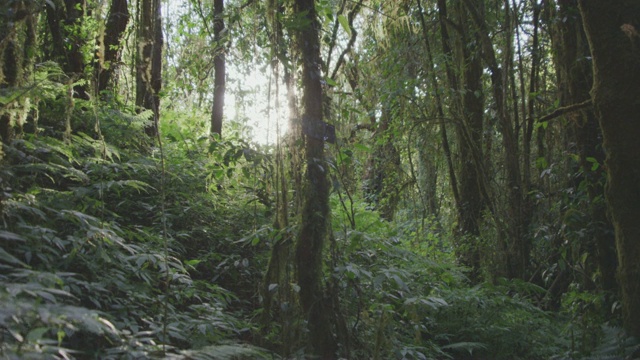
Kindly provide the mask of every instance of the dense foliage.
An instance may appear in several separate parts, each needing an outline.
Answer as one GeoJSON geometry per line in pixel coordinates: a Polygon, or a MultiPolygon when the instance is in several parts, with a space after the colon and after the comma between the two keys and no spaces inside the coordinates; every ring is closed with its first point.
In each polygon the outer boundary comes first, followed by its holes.
{"type": "MultiPolygon", "coordinates": [[[[634,359],[640,352],[640,342],[627,332],[632,309],[616,281],[616,246],[605,195],[607,177],[602,138],[586,87],[592,86],[589,47],[582,29],[578,2],[500,1],[226,1],[223,9],[201,1],[22,1],[0,4],[0,28],[7,30],[0,41],[0,353],[2,359],[148,359],[241,359],[316,358],[375,359],[634,359]],[[216,108],[214,64],[226,58],[228,70],[222,132],[211,131],[210,109],[216,108]],[[255,136],[262,125],[282,126],[285,117],[289,131],[272,131],[269,143],[255,136]],[[306,246],[314,240],[321,247],[310,254],[306,246]]],[[[631,22],[625,33],[632,42],[640,39],[631,22]]]]}

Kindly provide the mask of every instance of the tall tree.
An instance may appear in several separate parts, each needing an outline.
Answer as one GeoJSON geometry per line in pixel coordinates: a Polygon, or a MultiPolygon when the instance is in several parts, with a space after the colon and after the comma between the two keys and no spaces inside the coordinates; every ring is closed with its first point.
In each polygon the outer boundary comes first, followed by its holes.
{"type": "MultiPolygon", "coordinates": [[[[298,99],[296,92],[297,84],[295,73],[288,64],[287,58],[296,58],[295,45],[285,42],[285,30],[282,14],[291,15],[291,6],[285,6],[285,1],[271,0],[266,2],[266,16],[270,31],[271,68],[276,78],[276,95],[279,88],[279,73],[283,70],[283,80],[286,86],[287,104],[289,115],[289,128],[284,141],[278,141],[276,152],[276,176],[275,180],[276,194],[276,212],[274,227],[279,230],[281,235],[273,244],[267,269],[264,276],[262,290],[264,314],[262,324],[267,331],[271,331],[271,325],[275,322],[283,324],[283,330],[280,335],[280,347],[278,353],[285,357],[290,357],[299,344],[301,331],[299,326],[300,308],[296,293],[291,285],[294,281],[295,253],[295,235],[290,229],[291,214],[299,214],[302,197],[302,157],[300,143],[302,137],[298,99]],[[274,284],[277,285],[277,291],[272,291],[274,284]]],[[[280,107],[277,99],[276,108],[280,107]]]]}
{"type": "Polygon", "coordinates": [[[161,7],[161,0],[139,0],[138,5],[138,12],[139,16],[138,23],[136,66],[136,105],[139,110],[144,109],[148,109],[153,111],[153,121],[151,125],[147,126],[146,133],[150,136],[156,136],[158,129],[160,97],[160,92],[162,85],[162,55],[163,43],[161,7]]]}
{"type": "MultiPolygon", "coordinates": [[[[484,13],[478,4],[470,0],[463,0],[471,18],[478,29],[478,37],[482,58],[490,73],[492,92],[498,126],[502,140],[504,160],[506,197],[507,206],[502,218],[498,221],[503,223],[500,227],[499,233],[504,253],[503,276],[510,278],[517,278],[526,279],[529,265],[530,247],[530,242],[526,234],[526,206],[523,196],[523,186],[518,137],[519,124],[515,123],[513,118],[509,111],[507,95],[508,85],[505,79],[504,67],[500,65],[498,55],[491,38],[491,33],[484,13]]],[[[505,0],[505,9],[509,9],[509,2],[505,0]]],[[[506,43],[505,47],[511,47],[512,43],[506,43]]]]}
{"type": "Polygon", "coordinates": [[[449,84],[450,110],[455,123],[456,137],[460,155],[459,176],[459,184],[451,181],[451,186],[456,188],[459,198],[456,204],[458,223],[456,231],[456,245],[461,262],[472,270],[471,277],[477,281],[480,268],[480,249],[478,243],[482,213],[485,207],[486,197],[483,193],[484,176],[483,169],[484,158],[482,152],[484,100],[482,81],[482,59],[477,54],[480,42],[476,26],[471,19],[468,10],[459,3],[454,7],[454,14],[450,16],[446,0],[439,0],[437,4],[442,46],[445,57],[445,67],[449,84]],[[459,30],[454,32],[455,39],[450,34],[451,23],[459,30]]]}
{"type": "MultiPolygon", "coordinates": [[[[585,182],[590,205],[589,213],[592,219],[590,224],[592,236],[585,241],[585,250],[594,255],[596,269],[592,269],[585,275],[590,278],[598,269],[600,276],[598,284],[600,288],[609,291],[616,289],[615,273],[617,262],[615,251],[615,241],[611,223],[606,214],[606,204],[603,197],[604,193],[603,173],[605,166],[594,166],[594,161],[598,164],[604,164],[605,154],[602,147],[601,132],[597,118],[592,107],[587,107],[567,115],[569,121],[568,135],[575,144],[575,150],[580,159],[580,176],[575,180],[585,182]]],[[[593,78],[589,45],[583,28],[577,0],[557,1],[557,6],[553,2],[547,8],[554,13],[548,15],[552,25],[552,37],[559,88],[559,105],[563,107],[584,103],[592,98],[588,91],[592,88],[593,78]]]]}
{"type": "Polygon", "coordinates": [[[130,17],[127,0],[112,0],[107,19],[105,30],[101,42],[100,55],[96,64],[97,82],[96,91],[99,93],[106,90],[111,80],[117,64],[120,60],[121,56],[121,42],[129,21],[130,17]]]}
{"type": "Polygon", "coordinates": [[[213,105],[211,119],[211,135],[216,134],[221,135],[224,110],[224,104],[226,80],[225,38],[224,34],[225,30],[224,15],[224,0],[214,0],[214,44],[215,48],[214,67],[214,90],[213,105]]]}
{"type": "Polygon", "coordinates": [[[640,143],[637,139],[640,135],[640,45],[640,3],[636,0],[623,0],[599,1],[579,0],[579,6],[591,51],[593,66],[593,84],[591,95],[603,136],[603,143],[606,153],[607,182],[606,197],[614,228],[619,262],[618,279],[622,292],[624,322],[627,329],[633,336],[640,336],[640,253],[640,174],[640,143]]]}
{"type": "Polygon", "coordinates": [[[334,359],[337,346],[332,331],[329,306],[324,296],[322,277],[323,246],[327,238],[330,224],[329,191],[329,184],[327,176],[327,166],[324,162],[324,144],[323,99],[319,33],[321,28],[317,18],[314,0],[296,0],[294,4],[295,15],[301,20],[295,35],[296,46],[301,58],[301,80],[303,89],[302,102],[302,127],[304,132],[306,168],[301,222],[296,247],[296,258],[298,281],[300,288],[300,301],[308,323],[310,344],[313,353],[324,359],[334,359]]]}
{"type": "Polygon", "coordinates": [[[363,177],[363,181],[364,185],[363,190],[368,201],[373,204],[380,214],[382,218],[388,221],[392,221],[395,214],[400,196],[400,174],[401,158],[395,144],[396,139],[393,133],[392,124],[392,120],[393,116],[390,109],[392,100],[387,100],[383,106],[380,118],[376,119],[375,115],[371,117],[371,126],[374,131],[373,135],[374,141],[374,149],[367,162],[367,170],[363,177]]]}
{"type": "MultiPolygon", "coordinates": [[[[7,89],[9,91],[23,85],[29,77],[35,56],[35,50],[37,31],[37,14],[33,3],[25,1],[15,1],[0,6],[0,29],[1,33],[0,44],[0,91],[7,89]]],[[[30,108],[30,101],[28,96],[21,96],[0,105],[0,141],[5,144],[9,144],[14,136],[14,127],[21,127],[24,123],[30,108]]]]}
{"type": "MultiPolygon", "coordinates": [[[[85,0],[59,0],[55,1],[48,1],[45,6],[49,31],[51,38],[50,58],[59,63],[65,72],[73,82],[83,79],[86,66],[83,51],[83,47],[87,41],[83,36],[82,28],[87,4],[85,0]]],[[[89,99],[89,94],[86,84],[80,82],[73,86],[73,96],[82,99],[89,99]]]]}

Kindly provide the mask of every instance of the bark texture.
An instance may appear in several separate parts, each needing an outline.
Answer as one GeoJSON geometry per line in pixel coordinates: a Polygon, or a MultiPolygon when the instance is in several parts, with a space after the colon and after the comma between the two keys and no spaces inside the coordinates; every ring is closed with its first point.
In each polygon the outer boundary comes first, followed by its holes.
{"type": "MultiPolygon", "coordinates": [[[[23,85],[30,75],[35,55],[36,35],[36,16],[33,3],[16,1],[0,6],[0,91],[10,91],[23,85]]],[[[28,96],[22,96],[10,102],[0,106],[0,141],[5,144],[9,144],[13,140],[16,128],[20,129],[25,122],[31,105],[31,101],[28,96]]]]}
{"type": "Polygon", "coordinates": [[[640,184],[640,106],[640,3],[636,0],[620,0],[602,1],[580,0],[579,5],[591,50],[593,66],[593,87],[591,93],[595,110],[603,135],[603,142],[606,153],[607,180],[606,197],[614,228],[619,262],[618,279],[622,292],[624,324],[631,335],[640,336],[640,260],[640,184]]]}
{"type": "Polygon", "coordinates": [[[301,305],[307,319],[309,334],[309,340],[313,354],[323,359],[334,359],[337,347],[332,331],[330,304],[325,299],[323,290],[322,271],[323,246],[327,238],[330,224],[329,191],[329,184],[326,171],[327,167],[324,161],[324,141],[317,130],[322,127],[323,110],[320,63],[319,25],[313,0],[297,0],[294,5],[294,11],[308,21],[298,29],[296,36],[296,45],[301,56],[302,64],[301,68],[302,72],[301,78],[303,87],[302,106],[302,128],[306,129],[305,144],[306,174],[301,224],[296,247],[296,258],[301,305]]]}
{"type": "Polygon", "coordinates": [[[97,63],[97,84],[96,88],[98,93],[102,91],[106,90],[113,76],[116,65],[120,60],[121,54],[121,42],[130,17],[127,0],[112,0],[110,9],[102,42],[102,57],[97,63]]]}
{"type": "Polygon", "coordinates": [[[159,95],[162,85],[162,56],[163,40],[161,19],[161,4],[160,0],[140,0],[139,7],[139,18],[136,79],[136,106],[140,109],[149,109],[153,111],[153,121],[151,125],[147,126],[145,130],[148,135],[152,137],[156,137],[158,130],[160,97],[159,95]]]}
{"type": "MultiPolygon", "coordinates": [[[[63,70],[74,82],[83,78],[86,64],[84,62],[83,47],[88,39],[83,38],[81,29],[86,8],[86,1],[82,0],[60,0],[56,1],[46,2],[46,15],[52,42],[50,58],[62,65],[63,70]]],[[[78,84],[73,87],[73,97],[88,100],[90,97],[86,85],[82,84],[78,84]]]]}
{"type": "MultiPolygon", "coordinates": [[[[579,156],[583,175],[576,180],[586,182],[592,220],[590,236],[585,243],[585,250],[594,255],[595,264],[600,272],[599,287],[606,291],[613,291],[616,287],[615,273],[617,265],[613,228],[606,214],[606,205],[603,198],[604,192],[604,165],[594,169],[589,159],[594,159],[600,164],[604,163],[605,155],[602,145],[602,134],[592,106],[579,111],[570,113],[568,117],[569,123],[568,134],[575,145],[575,150],[579,156]]],[[[583,103],[591,98],[590,91],[593,84],[592,64],[589,60],[590,50],[579,12],[577,0],[562,0],[557,2],[557,13],[551,14],[553,20],[552,36],[560,95],[560,107],[583,103]]],[[[585,275],[590,278],[596,270],[595,268],[585,275]]],[[[555,11],[556,7],[554,3],[550,8],[555,11]]]]}
{"type": "Polygon", "coordinates": [[[480,41],[477,35],[477,27],[473,22],[467,9],[458,2],[450,12],[446,0],[439,0],[437,4],[442,48],[446,58],[445,67],[450,90],[448,97],[451,101],[450,111],[455,120],[456,140],[459,151],[458,175],[452,178],[451,184],[456,196],[457,227],[455,233],[456,252],[460,262],[471,270],[470,276],[473,281],[479,280],[481,261],[478,240],[480,233],[480,223],[487,199],[483,191],[484,175],[482,167],[484,157],[482,153],[484,97],[482,83],[482,59],[475,54],[480,50],[477,45],[480,41]],[[449,25],[452,17],[459,26],[452,33],[449,25]],[[458,184],[453,182],[458,178],[458,184]]]}

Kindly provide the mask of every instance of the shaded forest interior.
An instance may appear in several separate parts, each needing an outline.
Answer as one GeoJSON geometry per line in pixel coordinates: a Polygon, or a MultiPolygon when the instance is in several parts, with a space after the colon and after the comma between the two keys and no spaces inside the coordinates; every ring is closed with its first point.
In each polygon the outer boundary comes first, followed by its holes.
{"type": "Polygon", "coordinates": [[[211,0],[4,0],[0,10],[0,359],[640,359],[640,0],[211,0]]]}

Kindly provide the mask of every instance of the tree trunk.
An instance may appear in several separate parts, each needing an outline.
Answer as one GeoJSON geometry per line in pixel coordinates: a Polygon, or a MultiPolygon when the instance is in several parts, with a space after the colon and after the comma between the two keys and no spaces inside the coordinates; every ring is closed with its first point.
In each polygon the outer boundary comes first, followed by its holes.
{"type": "Polygon", "coordinates": [[[121,42],[130,17],[127,0],[112,0],[107,21],[104,35],[102,41],[102,56],[96,64],[97,80],[97,84],[96,89],[98,94],[107,89],[112,77],[117,64],[120,60],[121,56],[121,42]]]}
{"type": "MultiPolygon", "coordinates": [[[[45,6],[51,39],[52,39],[51,58],[59,63],[67,75],[74,81],[76,81],[83,78],[85,69],[84,56],[82,52],[82,46],[86,43],[87,39],[83,38],[81,29],[86,7],[86,1],[82,0],[57,0],[59,1],[46,2],[45,6]]],[[[73,97],[87,100],[90,98],[86,85],[82,84],[74,85],[73,92],[73,97]]]]}
{"type": "MultiPolygon", "coordinates": [[[[16,87],[20,87],[30,75],[35,56],[36,32],[36,15],[31,2],[14,2],[9,4],[8,8],[0,7],[0,37],[0,84],[0,90],[17,91],[16,87]]],[[[9,144],[14,138],[16,126],[20,131],[25,121],[30,108],[30,99],[26,96],[21,96],[0,108],[0,154],[2,143],[9,144]]]]}
{"type": "Polygon", "coordinates": [[[458,229],[463,248],[464,264],[470,267],[472,280],[479,280],[480,260],[480,249],[478,243],[478,238],[480,234],[480,223],[485,201],[482,196],[481,186],[484,175],[482,169],[482,152],[484,97],[482,93],[482,75],[483,69],[480,57],[473,54],[480,49],[474,49],[478,41],[474,28],[469,19],[466,9],[459,7],[459,19],[462,24],[466,23],[471,34],[461,33],[458,45],[458,52],[461,59],[460,64],[462,75],[461,83],[463,87],[462,92],[462,123],[457,125],[457,134],[461,161],[460,172],[460,202],[458,229]],[[472,38],[467,38],[468,34],[472,38]]]}
{"type": "Polygon", "coordinates": [[[224,0],[214,0],[214,38],[215,46],[214,69],[214,93],[212,114],[211,123],[211,135],[216,134],[221,135],[224,110],[224,103],[226,80],[226,72],[225,68],[226,64],[225,53],[225,41],[224,33],[225,29],[224,18],[224,0]]]}
{"type": "MultiPolygon", "coordinates": [[[[453,198],[456,209],[459,209],[461,202],[458,189],[458,183],[453,162],[450,146],[447,133],[443,101],[439,91],[438,78],[436,72],[436,68],[429,39],[429,34],[426,22],[424,18],[423,8],[420,0],[417,1],[420,15],[421,28],[423,35],[428,64],[428,70],[430,75],[430,79],[433,85],[436,110],[439,119],[440,133],[442,140],[442,145],[447,164],[447,168],[452,191],[453,198]]],[[[443,0],[438,0],[438,10],[446,8],[446,2],[443,0]]],[[[448,36],[442,33],[443,46],[448,47],[448,36]]],[[[441,22],[441,30],[446,31],[446,26],[441,22]]],[[[441,21],[444,20],[441,14],[441,21]]]]}
{"type": "Polygon", "coordinates": [[[479,41],[476,28],[470,18],[467,10],[460,4],[454,8],[457,23],[462,31],[455,32],[456,38],[450,36],[448,27],[449,13],[446,0],[438,0],[438,12],[442,45],[446,60],[445,66],[451,92],[449,97],[452,103],[449,107],[455,119],[456,138],[460,154],[459,173],[456,177],[459,181],[458,192],[459,199],[456,203],[458,225],[455,232],[455,243],[459,261],[471,270],[472,281],[478,281],[481,262],[478,241],[480,220],[486,203],[482,188],[484,181],[482,148],[484,97],[482,93],[482,65],[481,58],[475,55],[479,41]]]}
{"type": "Polygon", "coordinates": [[[302,120],[303,129],[307,129],[305,139],[306,175],[301,223],[296,246],[296,258],[300,299],[303,311],[306,315],[309,329],[309,339],[313,354],[325,359],[334,359],[337,346],[333,336],[329,306],[323,294],[322,271],[323,246],[328,234],[330,224],[329,187],[326,170],[327,166],[324,162],[324,141],[319,130],[324,127],[323,121],[322,90],[321,86],[319,29],[314,0],[297,0],[294,5],[295,14],[305,18],[310,23],[298,29],[296,36],[296,44],[302,60],[302,79],[303,92],[302,103],[303,111],[302,120]]]}
{"type": "Polygon", "coordinates": [[[624,324],[631,335],[640,337],[640,233],[640,143],[638,139],[640,133],[640,71],[640,3],[636,0],[620,0],[602,1],[580,0],[579,5],[585,31],[590,44],[593,66],[593,86],[591,92],[596,115],[603,133],[603,144],[607,155],[606,160],[607,176],[606,197],[614,228],[619,261],[618,278],[622,293],[624,324]]]}
{"type": "MultiPolygon", "coordinates": [[[[9,38],[2,39],[5,44],[0,52],[0,63],[2,72],[0,75],[0,90],[15,88],[18,84],[19,75],[18,60],[16,38],[13,27],[14,25],[12,19],[3,19],[2,30],[9,38]]],[[[0,110],[0,141],[5,144],[9,144],[13,139],[14,131],[13,132],[14,121],[13,111],[0,110]]],[[[6,105],[13,110],[14,104],[6,105]]]]}
{"type": "Polygon", "coordinates": [[[369,203],[374,204],[376,209],[380,213],[380,217],[388,221],[393,220],[399,199],[400,185],[399,171],[401,163],[400,155],[394,143],[393,132],[390,128],[391,124],[391,115],[388,104],[382,109],[382,113],[379,125],[376,125],[375,117],[372,117],[372,126],[377,127],[375,132],[373,141],[375,145],[374,150],[367,162],[367,171],[363,177],[364,189],[364,193],[369,203]]]}
{"type": "Polygon", "coordinates": [[[504,166],[506,174],[506,180],[507,206],[504,221],[505,225],[498,229],[505,255],[504,274],[507,278],[517,278],[528,280],[527,275],[529,266],[530,248],[530,242],[525,233],[526,226],[525,205],[523,197],[523,186],[519,158],[519,146],[517,134],[513,120],[508,112],[505,96],[506,87],[503,69],[499,66],[491,38],[485,20],[484,15],[472,0],[462,0],[469,11],[470,15],[478,29],[478,35],[483,58],[491,74],[490,76],[499,129],[502,136],[502,142],[504,150],[504,166]]]}
{"type": "MultiPolygon", "coordinates": [[[[617,265],[613,228],[606,214],[606,205],[603,198],[604,192],[603,176],[604,166],[600,166],[594,169],[590,159],[595,159],[598,164],[603,164],[605,160],[598,121],[592,108],[587,108],[581,111],[571,113],[569,126],[576,145],[576,150],[579,156],[583,175],[578,181],[586,181],[590,204],[591,226],[593,236],[586,241],[585,248],[594,258],[600,273],[599,286],[602,290],[609,291],[616,289],[615,273],[617,265]]],[[[578,11],[578,0],[573,0],[558,1],[558,13],[553,15],[553,19],[562,19],[562,21],[553,21],[553,33],[552,37],[560,91],[560,107],[582,103],[590,98],[589,91],[592,87],[593,79],[591,63],[587,60],[590,55],[589,46],[578,11]]],[[[591,279],[595,268],[585,275],[591,279]]],[[[550,8],[555,9],[555,4],[550,8]]]]}
{"type": "Polygon", "coordinates": [[[161,4],[160,0],[140,0],[139,7],[138,35],[136,81],[136,105],[139,110],[148,109],[153,111],[153,120],[152,124],[146,127],[145,132],[151,137],[155,137],[158,131],[160,98],[159,95],[162,84],[162,54],[163,42],[161,18],[161,4]]]}

